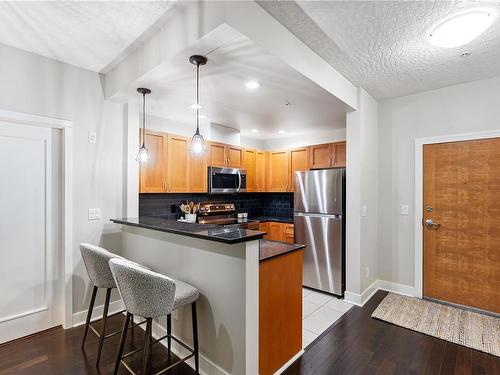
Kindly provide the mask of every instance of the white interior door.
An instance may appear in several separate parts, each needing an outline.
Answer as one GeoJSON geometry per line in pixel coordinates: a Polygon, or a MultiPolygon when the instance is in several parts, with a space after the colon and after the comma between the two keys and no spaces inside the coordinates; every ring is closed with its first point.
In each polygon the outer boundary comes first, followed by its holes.
{"type": "Polygon", "coordinates": [[[57,167],[54,169],[54,151],[52,143],[52,130],[48,128],[26,126],[0,122],[0,316],[0,343],[24,336],[61,324],[59,288],[58,239],[57,215],[53,212],[57,209],[57,179],[57,167]]]}

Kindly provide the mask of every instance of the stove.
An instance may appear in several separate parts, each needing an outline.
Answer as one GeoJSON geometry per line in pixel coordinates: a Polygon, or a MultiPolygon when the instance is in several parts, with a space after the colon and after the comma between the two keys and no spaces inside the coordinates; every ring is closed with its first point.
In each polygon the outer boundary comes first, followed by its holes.
{"type": "Polygon", "coordinates": [[[237,218],[236,211],[234,203],[201,203],[198,215],[198,223],[202,224],[217,225],[223,227],[233,227],[239,229],[245,229],[258,230],[259,226],[259,221],[237,218]]]}

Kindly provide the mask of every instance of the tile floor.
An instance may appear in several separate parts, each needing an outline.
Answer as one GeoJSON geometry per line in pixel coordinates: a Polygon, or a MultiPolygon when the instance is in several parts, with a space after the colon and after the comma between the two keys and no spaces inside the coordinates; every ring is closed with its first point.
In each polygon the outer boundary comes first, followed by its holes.
{"type": "Polygon", "coordinates": [[[307,347],[314,340],[345,313],[350,309],[353,305],[330,295],[304,288],[303,289],[303,334],[302,338],[303,344],[303,348],[307,347]]]}

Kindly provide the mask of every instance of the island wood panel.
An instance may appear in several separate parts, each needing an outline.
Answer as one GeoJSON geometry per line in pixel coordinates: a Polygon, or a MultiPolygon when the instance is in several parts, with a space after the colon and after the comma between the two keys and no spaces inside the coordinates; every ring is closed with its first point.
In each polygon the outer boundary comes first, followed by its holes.
{"type": "Polygon", "coordinates": [[[259,273],[259,374],[264,375],[273,374],[294,356],[302,350],[302,259],[303,251],[299,250],[269,259],[260,262],[259,273]]]}
{"type": "Polygon", "coordinates": [[[227,152],[226,150],[227,156],[227,166],[233,168],[242,168],[243,166],[244,153],[244,149],[241,147],[231,145],[227,145],[227,152]]]}
{"type": "Polygon", "coordinates": [[[255,191],[262,192],[267,191],[267,174],[268,164],[267,166],[268,157],[267,152],[257,150],[255,156],[256,160],[255,167],[255,191]]]}
{"type": "Polygon", "coordinates": [[[285,151],[270,151],[268,155],[268,177],[267,190],[271,192],[284,192],[288,191],[289,183],[289,153],[286,149],[285,151]]]}
{"type": "Polygon", "coordinates": [[[310,146],[310,152],[309,150],[310,158],[309,167],[312,169],[324,168],[328,168],[332,166],[332,146],[329,142],[328,144],[322,144],[310,146]]]}
{"type": "MultiPolygon", "coordinates": [[[[148,130],[147,129],[145,137],[145,144],[149,152],[151,160],[149,163],[141,163],[140,167],[139,190],[140,193],[161,193],[166,192],[167,172],[167,160],[168,138],[165,133],[148,130]]],[[[141,131],[140,140],[142,144],[142,133],[141,131]]]]}
{"type": "Polygon", "coordinates": [[[345,167],[346,165],[346,142],[337,142],[333,144],[334,146],[334,156],[335,154],[333,165],[335,167],[345,167]]]}
{"type": "Polygon", "coordinates": [[[252,192],[257,190],[256,187],[256,149],[244,149],[243,167],[246,171],[246,188],[248,192],[252,192]]]}
{"type": "Polygon", "coordinates": [[[170,134],[168,134],[168,179],[167,188],[168,192],[185,192],[189,191],[189,180],[190,174],[189,170],[190,166],[189,159],[189,138],[170,134]]]}
{"type": "Polygon", "coordinates": [[[226,145],[222,143],[214,142],[208,142],[207,147],[208,161],[208,165],[211,166],[221,167],[225,167],[227,162],[226,145]]]}
{"type": "Polygon", "coordinates": [[[423,296],[431,298],[500,313],[500,138],[492,139],[424,145],[423,152],[424,174],[423,220],[430,219],[442,226],[433,229],[423,224],[423,241],[424,245],[423,264],[423,296]]]}
{"type": "Polygon", "coordinates": [[[309,147],[305,147],[301,148],[298,148],[290,150],[290,178],[289,191],[295,191],[295,183],[294,172],[299,171],[305,171],[309,169],[309,147]]]}
{"type": "Polygon", "coordinates": [[[190,163],[189,168],[189,192],[198,192],[207,193],[207,153],[198,154],[190,153],[189,158],[190,163]]]}

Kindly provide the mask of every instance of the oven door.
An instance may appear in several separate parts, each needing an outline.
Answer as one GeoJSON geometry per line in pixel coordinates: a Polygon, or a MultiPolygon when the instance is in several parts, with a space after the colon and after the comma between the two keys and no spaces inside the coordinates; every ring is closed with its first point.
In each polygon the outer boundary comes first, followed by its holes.
{"type": "Polygon", "coordinates": [[[208,194],[232,194],[242,192],[246,192],[246,171],[242,169],[212,167],[208,167],[208,194]]]}

